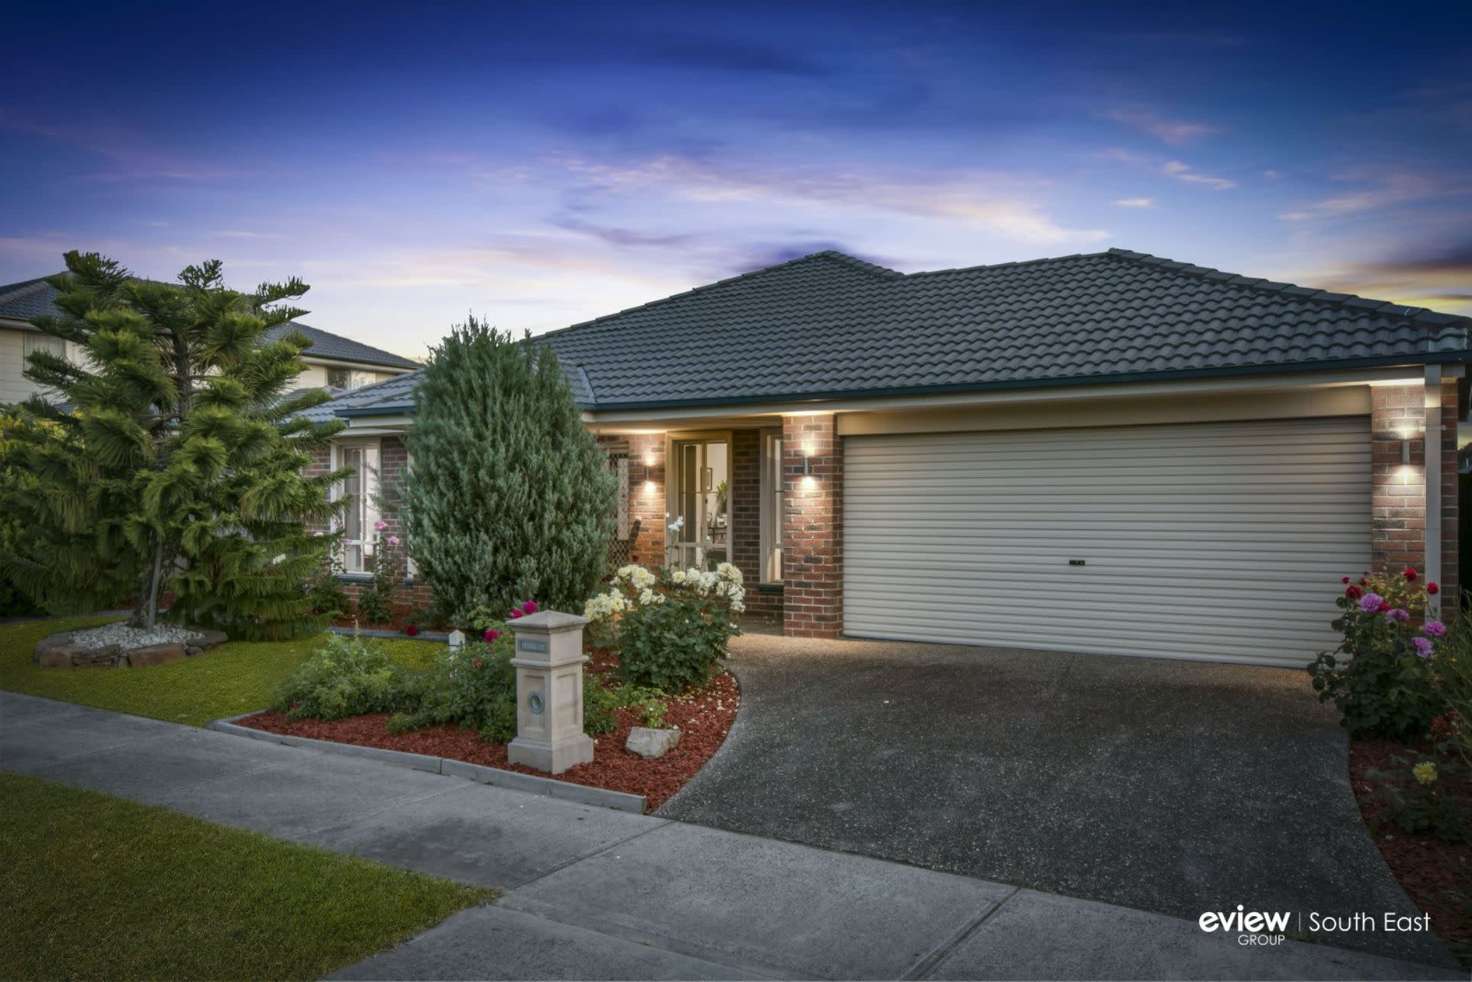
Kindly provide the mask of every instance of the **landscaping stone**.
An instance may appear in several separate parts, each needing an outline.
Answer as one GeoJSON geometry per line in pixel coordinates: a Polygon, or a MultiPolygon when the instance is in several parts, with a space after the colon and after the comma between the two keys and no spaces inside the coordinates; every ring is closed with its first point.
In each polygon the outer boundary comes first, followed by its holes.
{"type": "Polygon", "coordinates": [[[186,655],[186,647],[182,644],[163,644],[131,649],[126,654],[127,664],[132,668],[150,667],[184,659],[186,655]]]}
{"type": "Polygon", "coordinates": [[[632,727],[626,742],[626,749],[647,759],[659,758],[679,744],[681,731],[673,728],[661,729],[642,727],[632,727]]]}
{"type": "Polygon", "coordinates": [[[151,630],[137,629],[118,623],[95,628],[55,634],[41,640],[34,649],[33,662],[42,667],[151,667],[196,655],[227,640],[227,636],[221,631],[191,629],[173,625],[159,625],[151,630]]]}

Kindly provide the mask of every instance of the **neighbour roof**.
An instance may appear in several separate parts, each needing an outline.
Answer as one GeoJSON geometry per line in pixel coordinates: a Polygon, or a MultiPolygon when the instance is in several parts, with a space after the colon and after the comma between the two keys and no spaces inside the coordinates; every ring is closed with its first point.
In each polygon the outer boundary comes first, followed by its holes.
{"type": "MultiPolygon", "coordinates": [[[[827,250],[540,336],[556,352],[583,407],[598,411],[970,390],[1468,359],[1470,319],[1234,274],[1114,248],[1108,252],[907,275],[827,250]]],[[[346,407],[350,416],[374,414],[374,404],[346,407]]],[[[390,408],[402,413],[407,403],[399,397],[390,408]]]]}
{"type": "Polygon", "coordinates": [[[412,412],[414,408],[413,392],[418,383],[420,371],[416,371],[349,391],[329,401],[303,411],[297,415],[320,422],[333,419],[337,415],[355,415],[362,411],[367,415],[398,415],[412,412]]]}
{"type": "MultiPolygon", "coordinates": [[[[293,330],[300,332],[313,343],[305,353],[309,358],[413,369],[418,367],[418,363],[398,355],[292,320],[267,332],[273,340],[293,330]]],[[[62,312],[53,305],[58,291],[47,282],[47,277],[0,286],[0,319],[27,321],[44,316],[59,316],[62,312]]]]}

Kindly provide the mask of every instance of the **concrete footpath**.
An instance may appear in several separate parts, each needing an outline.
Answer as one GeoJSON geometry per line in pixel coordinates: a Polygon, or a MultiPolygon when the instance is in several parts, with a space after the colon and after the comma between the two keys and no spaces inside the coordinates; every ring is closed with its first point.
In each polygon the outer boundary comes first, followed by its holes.
{"type": "Polygon", "coordinates": [[[380,763],[0,692],[0,768],[161,805],[205,819],[505,891],[498,903],[463,911],[409,942],[339,972],[340,978],[640,979],[645,978],[1087,978],[1366,979],[1467,977],[1455,969],[1402,962],[1334,947],[1294,942],[1267,949],[1241,947],[1232,937],[1204,934],[1194,922],[873,859],[574,803],[380,763]]]}

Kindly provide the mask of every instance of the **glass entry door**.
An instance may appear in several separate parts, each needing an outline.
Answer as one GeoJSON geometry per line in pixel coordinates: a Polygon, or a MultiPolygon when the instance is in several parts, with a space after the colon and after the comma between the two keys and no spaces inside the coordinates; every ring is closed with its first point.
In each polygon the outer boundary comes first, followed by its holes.
{"type": "Polygon", "coordinates": [[[722,562],[730,561],[731,552],[730,497],[731,457],[729,441],[723,436],[715,439],[678,440],[673,442],[671,457],[675,464],[672,522],[680,526],[669,530],[670,562],[677,566],[709,569],[722,562]]]}

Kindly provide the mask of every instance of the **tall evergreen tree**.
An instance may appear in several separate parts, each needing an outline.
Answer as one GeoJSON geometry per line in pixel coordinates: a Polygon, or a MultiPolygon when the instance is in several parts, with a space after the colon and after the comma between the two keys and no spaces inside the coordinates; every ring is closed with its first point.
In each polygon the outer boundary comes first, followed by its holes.
{"type": "Polygon", "coordinates": [[[306,526],[330,516],[329,487],[336,475],[305,476],[311,452],[341,427],[292,416],[328,398],[319,390],[284,399],[304,366],[299,356],[310,343],[298,333],[271,342],[264,332],[302,313],[290,305],[308,289],[297,279],[244,293],[225,288],[218,260],[184,269],[177,285],[136,279],[111,259],[71,251],[65,256],[68,272],[53,280],[62,316],[35,320],[37,328],[81,348],[80,364],[45,352],[31,354],[26,375],[54,393],[25,406],[35,425],[11,427],[0,466],[25,469],[27,480],[0,482],[0,506],[19,516],[26,535],[0,563],[51,609],[70,609],[137,596],[132,625],[153,627],[164,594],[174,593],[173,618],[249,637],[286,637],[311,624],[302,583],[324,561],[329,539],[310,536],[306,526]]]}
{"type": "Polygon", "coordinates": [[[583,425],[566,380],[551,349],[528,340],[517,342],[472,317],[433,350],[416,392],[416,417],[408,438],[411,464],[400,494],[411,553],[444,615],[463,624],[476,606],[486,604],[499,613],[521,599],[535,598],[546,604],[579,611],[605,569],[614,524],[616,483],[595,440],[583,425]]]}

